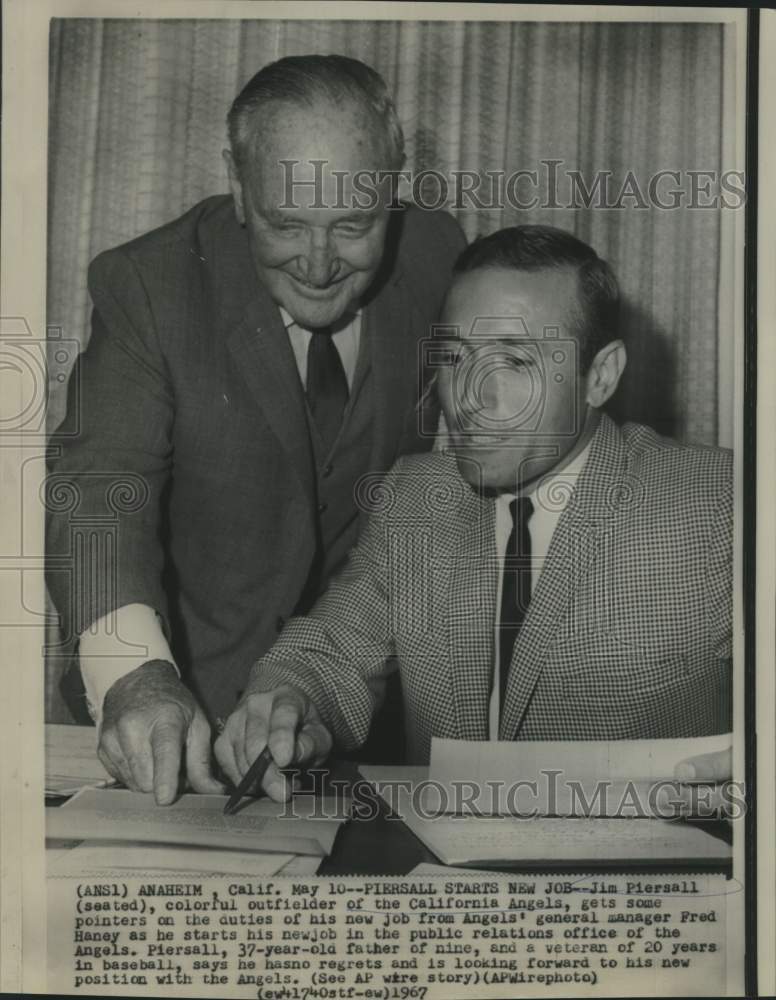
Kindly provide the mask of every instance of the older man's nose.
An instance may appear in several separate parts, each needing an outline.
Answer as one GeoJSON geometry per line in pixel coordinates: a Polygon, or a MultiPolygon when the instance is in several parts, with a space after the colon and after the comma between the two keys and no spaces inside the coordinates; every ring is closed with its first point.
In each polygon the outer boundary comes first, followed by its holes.
{"type": "Polygon", "coordinates": [[[305,279],[311,284],[321,287],[325,286],[337,275],[338,263],[335,256],[328,247],[313,247],[301,261],[301,268],[305,279]]]}

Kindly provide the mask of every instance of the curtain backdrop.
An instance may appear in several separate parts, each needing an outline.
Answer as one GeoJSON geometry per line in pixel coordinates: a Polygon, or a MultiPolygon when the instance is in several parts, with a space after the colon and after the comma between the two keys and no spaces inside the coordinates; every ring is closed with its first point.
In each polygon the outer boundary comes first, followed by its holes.
{"type": "MultiPolygon", "coordinates": [[[[202,197],[227,190],[221,151],[225,143],[225,115],[233,96],[261,65],[287,54],[336,52],[358,57],[378,69],[394,94],[407,139],[409,169],[537,171],[540,186],[548,171],[541,161],[560,160],[558,171],[579,170],[589,187],[596,171],[611,171],[615,197],[630,170],[645,193],[649,178],[661,170],[720,170],[722,33],[720,25],[571,23],[101,20],[53,20],[51,42],[48,319],[69,337],[86,340],[90,305],[84,276],[93,255],[173,218],[202,197]]],[[[699,443],[717,443],[717,298],[720,214],[714,210],[639,208],[636,194],[620,208],[453,208],[469,239],[519,221],[548,223],[571,229],[614,265],[625,294],[630,367],[618,404],[623,416],[646,418],[659,429],[699,443]]],[[[64,401],[60,382],[51,384],[51,423],[60,420],[64,401]]],[[[529,179],[516,192],[525,205],[535,192],[529,179]]],[[[563,183],[556,202],[566,204],[563,183]]]]}
{"type": "MultiPolygon", "coordinates": [[[[357,57],[380,71],[394,95],[407,140],[409,170],[537,171],[539,186],[517,190],[524,203],[535,193],[546,200],[547,161],[561,161],[557,171],[579,170],[589,188],[597,171],[610,171],[615,197],[630,170],[642,193],[657,171],[721,170],[723,39],[720,25],[578,23],[130,20],[69,19],[52,21],[50,59],[48,323],[83,344],[88,337],[90,304],[86,287],[87,264],[97,253],[176,217],[200,198],[228,190],[221,151],[225,143],[225,116],[233,96],[261,65],[285,55],[334,52],[357,57]]],[[[624,320],[630,361],[615,407],[616,416],[646,420],[662,432],[701,443],[718,443],[717,303],[720,218],[717,209],[647,209],[635,193],[616,208],[577,207],[487,208],[465,203],[452,209],[470,239],[516,222],[542,222],[568,228],[593,245],[616,269],[627,303],[624,320]]],[[[57,425],[65,409],[62,384],[51,379],[50,427],[57,425]]],[[[555,203],[566,205],[567,187],[561,182],[555,203]]]]}

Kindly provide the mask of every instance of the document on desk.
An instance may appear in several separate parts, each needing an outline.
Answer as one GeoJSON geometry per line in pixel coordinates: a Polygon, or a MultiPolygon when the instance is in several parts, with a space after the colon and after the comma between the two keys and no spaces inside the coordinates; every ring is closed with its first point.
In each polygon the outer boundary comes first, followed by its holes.
{"type": "Polygon", "coordinates": [[[726,863],[731,857],[730,845],[698,827],[677,821],[596,817],[537,817],[528,819],[519,817],[442,817],[431,820],[419,817],[410,811],[401,817],[416,836],[446,864],[468,866],[523,863],[534,865],[583,862],[587,864],[636,863],[726,863]]]}
{"type": "Polygon", "coordinates": [[[446,739],[432,739],[429,779],[439,786],[440,811],[490,815],[603,816],[636,818],[653,813],[655,785],[672,782],[676,764],[689,757],[723,750],[733,744],[730,733],[707,737],[683,739],[592,741],[477,741],[446,739]]]}
{"type": "Polygon", "coordinates": [[[293,806],[278,803],[266,798],[250,800],[231,816],[222,815],[227,796],[185,794],[170,806],[156,806],[152,795],[120,789],[94,789],[86,788],[61,807],[46,809],[46,831],[48,837],[61,840],[119,841],[168,844],[286,854],[300,854],[321,857],[330,853],[338,829],[348,816],[348,806],[344,799],[299,796],[293,800],[293,806]]]}
{"type": "Polygon", "coordinates": [[[103,787],[113,783],[113,779],[98,759],[96,752],[96,728],[87,726],[47,724],[45,728],[45,790],[48,795],[72,795],[87,786],[103,787]]]}
{"type": "MultiPolygon", "coordinates": [[[[83,841],[68,849],[54,847],[46,851],[47,875],[54,878],[118,878],[141,877],[147,878],[179,876],[243,876],[250,877],[276,875],[294,860],[294,855],[288,854],[189,847],[181,845],[139,844],[111,841],[83,841]]],[[[317,866],[320,859],[313,858],[317,866]]]]}
{"type": "Polygon", "coordinates": [[[702,825],[658,818],[650,813],[648,791],[656,781],[672,778],[675,763],[687,757],[728,747],[729,736],[675,741],[619,741],[615,743],[483,742],[433,740],[430,769],[364,766],[359,770],[406,825],[445,865],[492,865],[577,863],[728,863],[732,853],[729,845],[702,825]],[[561,772],[566,790],[556,780],[554,793],[543,772],[561,772]],[[517,782],[530,782],[529,796],[513,791],[517,782]],[[603,806],[597,805],[598,783],[608,792],[600,796],[603,806]]]}

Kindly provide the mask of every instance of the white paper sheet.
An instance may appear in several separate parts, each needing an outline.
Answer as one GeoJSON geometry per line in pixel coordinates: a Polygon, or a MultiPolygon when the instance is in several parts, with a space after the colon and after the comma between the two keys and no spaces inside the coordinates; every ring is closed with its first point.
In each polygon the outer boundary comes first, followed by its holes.
{"type": "Polygon", "coordinates": [[[289,861],[275,874],[287,877],[302,877],[316,874],[321,863],[321,859],[317,857],[309,855],[296,855],[289,861]]]}
{"type": "Polygon", "coordinates": [[[96,731],[95,727],[53,724],[46,724],[45,729],[45,790],[47,794],[62,795],[71,795],[88,786],[102,787],[113,783],[113,779],[100,762],[96,753],[96,731]]]}
{"type": "Polygon", "coordinates": [[[730,845],[706,830],[684,822],[649,818],[562,817],[476,816],[446,815],[433,812],[434,789],[423,784],[431,775],[427,769],[377,766],[361,766],[360,771],[411,830],[441,860],[448,865],[587,862],[693,862],[726,863],[731,857],[730,845]]]}
{"type": "Polygon", "coordinates": [[[428,779],[440,787],[428,791],[429,802],[436,798],[441,812],[513,815],[575,816],[594,815],[636,818],[654,814],[654,801],[650,791],[655,785],[672,782],[676,764],[689,757],[723,750],[733,744],[731,734],[689,739],[594,741],[476,741],[433,739],[428,779]]]}
{"type": "Polygon", "coordinates": [[[428,820],[409,813],[402,817],[412,831],[446,864],[508,863],[519,862],[541,863],[576,862],[672,862],[693,861],[724,862],[730,858],[730,847],[723,841],[696,827],[677,821],[670,822],[657,819],[574,818],[460,817],[428,820]]]}
{"type": "MultiPolygon", "coordinates": [[[[47,851],[47,876],[52,877],[77,877],[82,878],[200,876],[259,876],[276,874],[295,858],[289,854],[252,852],[153,844],[139,844],[116,841],[89,841],[81,843],[69,850],[55,847],[47,851]]],[[[317,867],[318,858],[312,858],[317,867]]]]}
{"type": "Polygon", "coordinates": [[[62,807],[46,809],[46,836],[58,839],[128,841],[140,843],[155,843],[322,856],[329,853],[338,829],[344,820],[342,800],[321,800],[306,796],[297,798],[293,803],[294,816],[290,815],[290,807],[265,798],[249,801],[233,815],[223,816],[223,809],[228,797],[217,795],[184,795],[170,806],[156,806],[152,795],[120,789],[92,789],[86,788],[62,807]],[[322,815],[333,818],[311,818],[322,815]]]}

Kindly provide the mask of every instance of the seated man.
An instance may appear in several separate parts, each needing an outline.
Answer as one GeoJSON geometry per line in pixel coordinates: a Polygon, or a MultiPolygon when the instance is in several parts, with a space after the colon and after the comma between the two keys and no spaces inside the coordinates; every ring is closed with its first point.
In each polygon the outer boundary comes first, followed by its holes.
{"type": "Polygon", "coordinates": [[[215,745],[216,755],[229,776],[238,780],[268,741],[274,760],[263,785],[274,798],[286,794],[278,766],[322,760],[332,747],[351,748],[365,740],[374,705],[368,680],[380,675],[392,653],[399,658],[411,762],[426,763],[433,737],[526,740],[680,738],[722,733],[729,729],[732,596],[732,459],[724,450],[679,445],[638,424],[616,425],[602,410],[622,375],[627,355],[618,334],[618,292],[615,277],[591,248],[564,231],[542,226],[517,226],[479,240],[460,255],[442,314],[441,334],[427,344],[449,435],[450,452],[400,459],[379,487],[362,491],[372,516],[347,565],[308,615],[291,620],[272,649],[254,665],[245,693],[215,745]]]}

